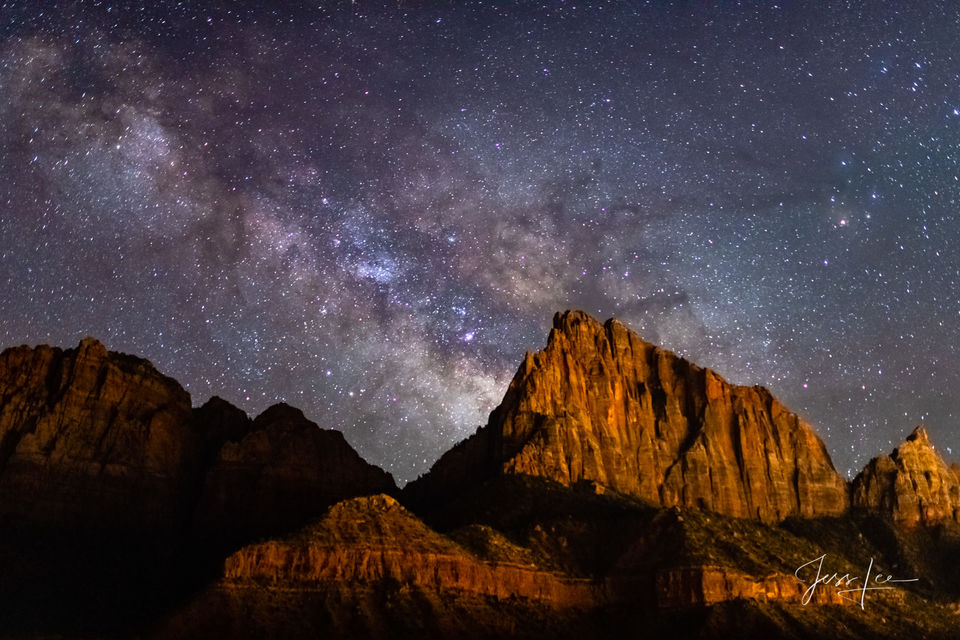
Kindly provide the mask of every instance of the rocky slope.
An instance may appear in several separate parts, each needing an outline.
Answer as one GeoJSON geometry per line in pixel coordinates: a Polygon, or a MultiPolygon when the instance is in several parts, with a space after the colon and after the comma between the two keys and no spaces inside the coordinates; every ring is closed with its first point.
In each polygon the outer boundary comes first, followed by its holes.
{"type": "Polygon", "coordinates": [[[819,584],[805,605],[804,594],[815,577],[812,568],[798,580],[793,572],[821,553],[829,558],[825,570],[861,575],[871,561],[904,577],[908,568],[896,566],[897,548],[888,546],[889,531],[863,529],[856,520],[829,518],[798,521],[812,525],[793,530],[752,520],[677,509],[652,511],[638,502],[534,482],[527,484],[532,502],[511,490],[518,501],[503,506],[514,511],[498,521],[497,514],[478,511],[477,520],[493,523],[439,534],[386,495],[354,499],[335,505],[321,520],[288,537],[244,547],[226,560],[222,577],[166,620],[157,633],[157,638],[230,637],[433,638],[598,638],[643,637],[668,639],[718,637],[809,638],[893,638],[920,633],[921,637],[948,638],[958,619],[948,604],[929,601],[900,585],[889,591],[868,593],[865,610],[844,597],[836,585],[819,584]],[[617,561],[592,577],[544,567],[563,565],[563,555],[584,553],[588,547],[609,547],[617,561]],[[746,621],[736,612],[748,606],[752,616],[746,621]],[[474,545],[479,528],[486,543],[474,545]],[[617,530],[630,531],[622,540],[617,530]],[[591,528],[600,520],[607,527],[591,528]],[[586,538],[574,533],[588,529],[586,538]]]}
{"type": "MultiPolygon", "coordinates": [[[[732,567],[704,566],[674,568],[657,574],[655,586],[658,608],[691,608],[738,600],[750,600],[758,602],[775,602],[797,604],[801,603],[807,586],[801,583],[792,575],[779,573],[756,578],[732,567]]],[[[817,605],[829,604],[840,605],[847,603],[835,589],[819,589],[811,593],[810,603],[817,605]]]]}
{"type": "Polygon", "coordinates": [[[161,374],[146,360],[110,351],[90,337],[75,349],[63,350],[46,346],[11,348],[0,354],[0,514],[5,524],[31,528],[103,532],[110,529],[135,531],[159,538],[176,539],[196,519],[196,529],[219,535],[229,530],[239,540],[267,533],[290,531],[322,513],[330,504],[350,496],[395,490],[391,476],[362,460],[338,431],[321,429],[298,410],[284,405],[273,406],[251,422],[242,411],[217,397],[193,411],[189,394],[174,380],[161,374]]]}
{"type": "Polygon", "coordinates": [[[226,559],[222,577],[163,623],[157,634],[158,638],[230,637],[427,638],[466,637],[513,638],[520,627],[532,638],[571,618],[571,610],[582,613],[598,604],[605,593],[598,582],[543,570],[535,565],[502,558],[482,558],[449,538],[431,529],[391,497],[383,494],[344,501],[333,506],[324,517],[291,536],[244,547],[226,559]]]}
{"type": "Polygon", "coordinates": [[[953,469],[948,466],[932,445],[925,428],[917,427],[891,455],[881,455],[871,460],[853,482],[853,507],[888,517],[898,523],[911,526],[924,525],[934,525],[945,522],[957,522],[960,517],[960,480],[953,469]]]}
{"type": "Polygon", "coordinates": [[[433,502],[454,496],[470,486],[499,474],[527,474],[549,478],[567,486],[587,481],[659,505],[703,508],[727,515],[777,521],[792,515],[807,517],[842,514],[848,507],[847,483],[836,473],[825,447],[812,429],[762,388],[732,385],[715,373],[645,342],[615,319],[601,324],[578,310],[556,315],[545,350],[525,357],[500,406],[492,412],[488,424],[440,459],[427,475],[412,483],[406,494],[415,502],[433,502]]]}

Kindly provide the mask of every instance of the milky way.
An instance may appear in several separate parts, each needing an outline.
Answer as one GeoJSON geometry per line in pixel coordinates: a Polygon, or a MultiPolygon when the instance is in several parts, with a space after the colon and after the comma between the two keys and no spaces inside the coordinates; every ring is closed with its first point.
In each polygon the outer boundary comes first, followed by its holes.
{"type": "Polygon", "coordinates": [[[951,3],[872,3],[867,7],[760,3],[711,9],[691,3],[372,3],[110,2],[38,3],[0,3],[0,345],[49,343],[68,346],[91,334],[115,350],[143,355],[187,386],[197,404],[219,394],[254,415],[279,400],[298,406],[322,426],[341,429],[364,456],[406,481],[425,471],[440,453],[476,428],[500,399],[524,351],[542,347],[554,311],[581,307],[600,319],[616,315],[643,336],[743,384],[763,384],[817,427],[842,473],[851,474],[922,421],[948,456],[958,447],[960,286],[958,195],[960,191],[960,13],[951,3]]]}

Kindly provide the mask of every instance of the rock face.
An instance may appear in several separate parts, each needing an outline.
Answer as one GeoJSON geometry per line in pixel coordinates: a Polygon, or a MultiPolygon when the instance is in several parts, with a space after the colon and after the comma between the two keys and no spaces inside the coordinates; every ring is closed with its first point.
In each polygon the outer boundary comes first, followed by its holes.
{"type": "Polygon", "coordinates": [[[175,380],[159,374],[147,360],[108,351],[97,341],[87,337],[76,349],[64,350],[45,346],[12,348],[0,353],[0,521],[16,526],[53,527],[62,530],[133,530],[163,537],[184,524],[190,476],[196,464],[196,438],[190,427],[190,397],[175,380]]]}
{"type": "Polygon", "coordinates": [[[775,521],[794,515],[807,517],[842,514],[848,507],[847,484],[836,472],[822,442],[808,425],[784,408],[765,388],[734,386],[709,369],[700,368],[670,352],[648,344],[615,319],[601,324],[580,311],[557,314],[545,349],[524,359],[500,406],[492,412],[488,424],[441,458],[426,476],[411,484],[409,495],[415,500],[447,499],[472,484],[500,473],[527,474],[549,478],[567,486],[586,481],[666,507],[676,506],[704,508],[728,515],[775,521]]]}
{"type": "Polygon", "coordinates": [[[324,517],[291,536],[241,548],[226,559],[222,577],[199,592],[155,628],[152,638],[322,638],[421,639],[468,638],[472,639],[535,638],[572,639],[616,637],[602,631],[586,634],[596,624],[581,624],[604,595],[601,583],[542,570],[531,564],[484,559],[433,530],[386,494],[346,500],[332,507],[324,517]]]}
{"type": "Polygon", "coordinates": [[[340,432],[322,429],[304,417],[303,412],[284,404],[271,407],[255,419],[241,438],[235,438],[242,430],[235,427],[223,427],[235,436],[221,447],[206,476],[197,506],[196,525],[201,536],[232,539],[241,541],[290,531],[321,515],[331,504],[348,497],[373,493],[395,491],[396,487],[390,475],[364,461],[346,441],[340,432]]]}
{"type": "MultiPolygon", "coordinates": [[[[656,603],[659,608],[684,608],[710,605],[735,600],[750,600],[761,602],[802,603],[807,586],[800,582],[792,575],[774,574],[760,578],[726,567],[708,566],[674,568],[657,574],[655,580],[656,603]]],[[[811,592],[808,604],[842,604],[851,602],[851,598],[845,599],[837,593],[837,588],[822,587],[811,592]]]]}
{"type": "Polygon", "coordinates": [[[891,517],[895,522],[909,526],[938,524],[947,521],[957,522],[960,517],[960,480],[935,450],[924,428],[918,426],[890,456],[882,455],[871,460],[853,482],[853,507],[891,517]]]}
{"type": "MultiPolygon", "coordinates": [[[[388,495],[368,495],[396,490],[390,475],[364,462],[338,432],[323,430],[291,406],[275,405],[254,420],[219,397],[193,410],[187,392],[144,360],[112,352],[90,338],[75,349],[17,348],[0,353],[0,615],[5,633],[18,637],[208,637],[477,638],[743,637],[740,618],[726,616],[744,608],[770,615],[758,637],[821,637],[839,628],[863,629],[852,637],[956,637],[954,614],[903,584],[866,623],[860,608],[803,605],[804,586],[792,573],[819,553],[830,554],[838,567],[907,564],[932,585],[955,585],[946,579],[957,557],[956,528],[916,529],[901,537],[890,524],[854,517],[774,523],[789,515],[841,514],[847,506],[846,484],[837,476],[819,438],[764,390],[730,385],[714,373],[646,343],[614,320],[601,325],[580,312],[558,315],[546,349],[527,357],[488,424],[445,456],[403,495],[424,501],[431,528],[388,495]],[[898,619],[908,625],[885,636],[881,632],[898,619]],[[717,613],[719,628],[696,618],[717,613]],[[169,544],[141,543],[152,536],[169,544]]],[[[918,429],[893,455],[878,458],[857,478],[855,504],[912,525],[957,520],[959,481],[918,429]]],[[[813,605],[836,605],[837,589],[817,589],[813,605]]]]}

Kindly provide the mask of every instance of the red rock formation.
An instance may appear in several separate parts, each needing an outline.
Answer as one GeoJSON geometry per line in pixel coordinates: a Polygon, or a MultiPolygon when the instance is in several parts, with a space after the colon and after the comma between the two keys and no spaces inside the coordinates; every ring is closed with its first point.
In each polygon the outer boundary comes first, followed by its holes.
{"type": "Polygon", "coordinates": [[[195,462],[196,440],[190,428],[190,397],[175,380],[162,375],[146,360],[108,351],[98,342],[88,337],[75,349],[65,351],[45,346],[11,348],[0,354],[0,520],[10,526],[49,526],[66,531],[132,529],[160,537],[183,525],[190,474],[195,462]]]}
{"type": "Polygon", "coordinates": [[[930,441],[926,430],[918,426],[890,456],[882,455],[871,460],[853,482],[853,507],[888,516],[898,523],[910,526],[931,525],[960,519],[960,480],[937,452],[930,441]]]}
{"type": "MultiPolygon", "coordinates": [[[[746,599],[760,602],[801,603],[809,586],[802,583],[793,575],[773,574],[759,578],[725,567],[713,566],[676,567],[657,573],[655,581],[655,591],[658,608],[676,608],[706,606],[737,599],[746,599]]],[[[810,594],[809,605],[850,603],[853,598],[849,595],[845,600],[832,585],[820,585],[810,594]]]]}
{"type": "Polygon", "coordinates": [[[847,484],[836,472],[822,442],[808,425],[784,408],[765,388],[730,385],[714,372],[647,343],[614,319],[602,325],[580,311],[557,314],[545,349],[524,359],[500,406],[492,412],[487,426],[443,456],[426,477],[412,483],[408,493],[414,500],[448,499],[471,484],[501,472],[542,476],[566,485],[587,481],[664,506],[701,507],[728,515],[774,521],[793,515],[810,516],[843,514],[848,505],[847,484]]]}
{"type": "Polygon", "coordinates": [[[253,421],[247,434],[238,440],[225,442],[207,474],[197,508],[196,523],[201,536],[219,538],[224,536],[240,541],[286,532],[298,527],[321,515],[333,503],[348,497],[395,490],[395,485],[390,475],[364,461],[338,431],[322,429],[304,417],[301,411],[284,404],[272,406],[253,421]]]}
{"type": "Polygon", "coordinates": [[[327,585],[334,583],[353,585],[387,581],[404,586],[415,586],[437,591],[463,592],[502,599],[518,597],[537,600],[554,607],[586,607],[597,603],[601,593],[599,586],[589,580],[569,578],[519,564],[485,562],[426,526],[387,494],[349,500],[335,505],[323,519],[290,539],[272,541],[243,548],[225,560],[226,583],[265,582],[288,588],[327,585]]]}
{"type": "MultiPolygon", "coordinates": [[[[773,573],[758,577],[730,567],[708,564],[669,566],[652,573],[620,572],[593,580],[542,570],[537,565],[498,558],[481,559],[449,538],[434,531],[389,496],[379,495],[346,500],[333,506],[322,519],[287,538],[246,546],[226,559],[223,578],[213,586],[214,598],[209,591],[204,597],[211,603],[240,599],[257,610],[283,593],[287,603],[316,593],[337,594],[337,599],[350,598],[348,594],[389,584],[390,594],[430,594],[417,597],[444,599],[456,594],[511,602],[528,601],[552,610],[593,610],[610,605],[662,609],[697,608],[734,600],[799,604],[807,587],[791,574],[773,573]]],[[[846,603],[836,590],[823,585],[814,591],[811,605],[846,603]]]]}

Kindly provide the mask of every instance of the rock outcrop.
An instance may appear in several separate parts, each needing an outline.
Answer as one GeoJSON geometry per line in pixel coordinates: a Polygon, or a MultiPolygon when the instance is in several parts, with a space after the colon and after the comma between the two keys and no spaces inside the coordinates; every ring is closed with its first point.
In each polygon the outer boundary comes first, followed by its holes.
{"type": "Polygon", "coordinates": [[[871,460],[853,482],[853,507],[885,516],[902,525],[917,526],[933,525],[949,521],[956,522],[960,519],[960,480],[934,448],[925,429],[918,426],[891,455],[881,455],[871,460]]]}
{"type": "MultiPolygon", "coordinates": [[[[349,497],[397,490],[392,477],[378,468],[365,462],[347,442],[339,431],[327,430],[306,419],[301,411],[284,404],[277,404],[266,410],[249,425],[247,433],[238,439],[229,439],[220,449],[206,476],[196,510],[196,527],[201,537],[242,541],[288,532],[321,515],[332,504],[349,497]]],[[[235,436],[240,432],[234,427],[226,429],[235,436]]]]}
{"type": "Polygon", "coordinates": [[[76,349],[63,350],[46,346],[11,348],[0,354],[0,520],[9,527],[52,528],[63,531],[133,531],[160,538],[185,525],[190,478],[196,466],[197,439],[190,428],[191,408],[190,397],[175,380],[160,374],[147,360],[109,351],[93,338],[85,338],[76,349]]]}
{"type": "MultiPolygon", "coordinates": [[[[931,586],[956,584],[923,567],[954,566],[957,528],[910,529],[854,517],[778,522],[787,516],[837,515],[848,509],[848,490],[813,431],[762,388],[731,385],[714,373],[643,341],[615,320],[602,325],[578,311],[557,315],[546,349],[526,358],[490,421],[402,494],[423,511],[433,529],[386,494],[397,491],[390,475],[364,462],[339,433],[322,429],[289,406],[276,404],[254,420],[219,397],[194,410],[185,390],[140,358],[109,352],[92,338],[67,351],[48,347],[10,349],[0,354],[0,567],[0,618],[8,635],[33,636],[178,637],[552,637],[729,637],[740,632],[740,619],[725,616],[747,608],[810,638],[853,624],[864,631],[850,637],[880,637],[890,620],[933,620],[940,636],[928,633],[927,622],[905,627],[904,637],[955,637],[954,616],[907,583],[886,595],[866,624],[860,608],[838,605],[838,589],[818,588],[809,608],[802,603],[805,587],[792,572],[820,553],[836,556],[836,566],[860,566],[866,559],[928,578],[931,586]],[[718,628],[694,619],[705,614],[721,620],[718,628]]],[[[919,429],[891,455],[873,460],[853,485],[854,504],[903,524],[956,522],[960,482],[919,429]]]]}
{"type": "Polygon", "coordinates": [[[501,599],[520,597],[540,601],[552,607],[586,607],[596,604],[600,591],[590,580],[570,578],[542,571],[533,566],[483,561],[441,534],[433,531],[390,496],[378,495],[347,500],[332,507],[323,519],[299,532],[295,537],[247,546],[226,559],[224,577],[229,585],[250,582],[274,584],[285,588],[337,584],[350,585],[386,582],[436,591],[462,592],[501,599]]]}
{"type": "Polygon", "coordinates": [[[115,628],[138,628],[202,583],[221,562],[225,553],[262,535],[285,534],[322,513],[333,502],[351,496],[396,489],[390,475],[364,462],[339,432],[323,430],[290,407],[278,404],[252,422],[241,410],[216,397],[194,410],[189,394],[174,380],[161,374],[147,360],[111,351],[89,337],[74,349],[18,347],[0,353],[0,567],[0,615],[5,632],[30,637],[64,629],[99,628],[106,637],[127,637],[115,628]]]}
{"type": "Polygon", "coordinates": [[[546,349],[526,356],[499,407],[492,412],[488,424],[441,458],[427,475],[411,484],[407,495],[415,502],[446,500],[474,484],[498,474],[527,474],[544,477],[569,486],[585,481],[660,505],[703,508],[727,515],[775,521],[794,515],[806,517],[842,514],[848,507],[847,484],[836,472],[823,443],[806,423],[783,407],[765,388],[732,385],[712,371],[645,342],[616,319],[601,324],[578,310],[556,315],[546,349]]]}

